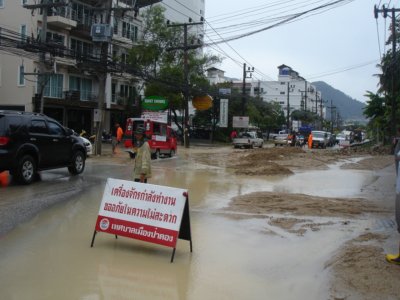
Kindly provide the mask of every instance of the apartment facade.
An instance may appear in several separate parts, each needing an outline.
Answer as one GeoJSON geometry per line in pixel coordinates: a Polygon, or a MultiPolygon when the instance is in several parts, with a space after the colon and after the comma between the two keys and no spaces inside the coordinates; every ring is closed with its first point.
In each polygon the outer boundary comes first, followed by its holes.
{"type": "Polygon", "coordinates": [[[289,109],[289,114],[296,110],[304,110],[316,113],[321,116],[321,109],[323,117],[325,110],[322,100],[322,94],[310,83],[289,66],[283,64],[283,65],[278,66],[278,81],[268,81],[252,82],[252,88],[251,95],[260,97],[265,101],[279,103],[286,117],[289,109]]]}
{"type": "MultiPolygon", "coordinates": [[[[67,126],[77,131],[94,132],[95,111],[99,108],[99,93],[104,91],[104,124],[107,131],[114,122],[122,122],[134,113],[138,106],[137,78],[121,71],[106,74],[105,87],[99,77],[105,74],[99,71],[102,43],[93,41],[93,25],[98,24],[99,31],[105,30],[105,35],[110,37],[107,52],[109,57],[106,61],[121,64],[126,62],[129,50],[140,37],[140,29],[141,23],[138,10],[134,9],[133,5],[139,9],[160,1],[158,0],[144,0],[140,1],[122,0],[112,0],[112,7],[110,19],[105,10],[108,1],[92,0],[72,0],[66,5],[48,8],[47,15],[46,43],[54,48],[41,61],[38,54],[0,45],[0,109],[15,109],[27,111],[38,111],[42,104],[44,113],[58,120],[67,126]],[[44,101],[40,103],[40,92],[43,91],[44,101]]],[[[3,36],[9,31],[21,33],[22,45],[30,39],[40,39],[43,22],[43,8],[38,8],[33,0],[0,0],[0,25],[3,36]]]]}
{"type": "MultiPolygon", "coordinates": [[[[326,113],[326,108],[322,99],[321,92],[316,89],[312,84],[302,77],[294,70],[289,66],[283,64],[283,65],[278,66],[278,81],[263,81],[247,80],[245,84],[245,93],[254,97],[258,97],[264,101],[269,102],[274,102],[279,103],[286,118],[289,111],[289,115],[296,110],[304,110],[316,113],[324,118],[326,113]]],[[[218,74],[222,74],[220,70],[217,69],[207,75],[211,83],[216,77],[221,78],[218,74]]],[[[243,85],[243,81],[235,80],[232,84],[235,89],[242,91],[243,85]]]]}

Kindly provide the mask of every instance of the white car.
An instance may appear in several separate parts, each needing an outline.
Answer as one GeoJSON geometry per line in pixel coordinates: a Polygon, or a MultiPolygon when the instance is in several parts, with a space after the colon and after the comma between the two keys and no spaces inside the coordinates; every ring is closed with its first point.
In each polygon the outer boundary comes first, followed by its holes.
{"type": "Polygon", "coordinates": [[[83,141],[87,151],[87,156],[89,156],[93,154],[93,147],[90,141],[84,137],[80,136],[80,137],[83,141]]]}

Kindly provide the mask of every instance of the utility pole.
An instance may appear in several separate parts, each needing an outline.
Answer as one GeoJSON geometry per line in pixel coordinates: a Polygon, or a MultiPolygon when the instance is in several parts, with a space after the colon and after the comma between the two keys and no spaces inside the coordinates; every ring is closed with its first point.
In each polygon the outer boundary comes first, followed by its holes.
{"type": "Polygon", "coordinates": [[[184,92],[184,120],[183,124],[184,142],[185,148],[189,148],[189,100],[190,92],[189,77],[188,54],[188,50],[195,49],[202,47],[200,44],[196,45],[188,45],[188,26],[193,25],[203,25],[203,22],[192,23],[190,18],[189,23],[166,25],[169,27],[184,27],[184,43],[183,47],[174,47],[168,48],[168,51],[175,50],[184,50],[184,85],[185,83],[184,92]]]}
{"type": "Polygon", "coordinates": [[[304,110],[307,111],[307,82],[305,79],[305,89],[304,94],[305,92],[304,101],[304,110]]]}
{"type": "MultiPolygon", "coordinates": [[[[41,4],[35,4],[29,5],[27,4],[23,5],[24,8],[33,10],[36,9],[42,9],[42,23],[40,35],[40,41],[43,46],[46,43],[47,37],[47,22],[48,12],[49,8],[63,7],[68,5],[66,3],[62,2],[53,3],[52,1],[48,0],[43,0],[41,4]]],[[[40,52],[40,56],[38,67],[39,71],[38,76],[38,81],[40,84],[40,107],[39,112],[42,113],[44,112],[44,90],[49,80],[45,78],[50,74],[47,70],[46,64],[45,63],[46,51],[40,52]]],[[[27,75],[28,73],[23,74],[27,75]]]]}
{"type": "Polygon", "coordinates": [[[242,116],[245,116],[246,114],[246,78],[252,78],[252,74],[250,73],[254,72],[254,67],[250,68],[249,66],[246,70],[246,63],[244,63],[243,66],[243,74],[242,93],[242,116]],[[248,73],[250,74],[248,77],[248,73]]]}
{"type": "Polygon", "coordinates": [[[288,82],[287,85],[287,121],[286,119],[287,123],[287,130],[289,134],[289,129],[291,128],[290,123],[290,89],[295,87],[293,86],[295,85],[290,85],[290,82],[288,82]]]}
{"type": "Polygon", "coordinates": [[[328,107],[326,107],[330,109],[330,113],[331,129],[331,133],[333,133],[333,128],[334,116],[333,118],[334,114],[334,110],[336,115],[336,106],[333,106],[333,102],[331,98],[331,105],[328,107]]]}
{"type": "Polygon", "coordinates": [[[391,92],[391,127],[392,135],[395,136],[396,134],[396,128],[397,124],[396,117],[397,105],[396,101],[395,82],[395,78],[394,71],[395,67],[396,45],[396,17],[395,13],[400,11],[400,9],[391,8],[391,9],[385,7],[385,5],[382,6],[382,9],[378,9],[376,5],[374,7],[374,15],[377,20],[379,13],[383,12],[383,18],[387,18],[389,11],[391,14],[391,18],[392,24],[391,22],[392,38],[392,60],[391,64],[392,64],[391,92]]]}
{"type": "MultiPolygon", "coordinates": [[[[96,134],[95,145],[94,149],[95,155],[102,155],[102,135],[103,127],[105,120],[105,111],[104,107],[106,95],[106,85],[108,69],[108,61],[109,41],[101,43],[100,66],[97,74],[99,81],[98,109],[100,114],[99,121],[96,122],[96,134]]],[[[110,25],[111,21],[112,0],[107,0],[104,7],[105,17],[105,23],[110,25]]]]}

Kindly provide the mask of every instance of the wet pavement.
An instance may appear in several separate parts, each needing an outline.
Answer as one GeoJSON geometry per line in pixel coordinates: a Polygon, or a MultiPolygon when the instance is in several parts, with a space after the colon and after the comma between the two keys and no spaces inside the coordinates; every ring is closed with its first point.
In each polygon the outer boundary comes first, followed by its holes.
{"type": "MultiPolygon", "coordinates": [[[[90,244],[106,179],[110,177],[129,180],[131,176],[130,160],[124,158],[125,152],[118,155],[123,159],[113,160],[110,156],[103,159],[92,158],[88,160],[85,173],[77,177],[69,177],[68,171],[63,169],[42,173],[42,180],[30,186],[11,186],[0,191],[0,212],[6,205],[9,212],[13,201],[26,201],[27,205],[22,213],[15,205],[15,216],[19,216],[17,224],[8,225],[13,229],[0,237],[0,299],[189,299],[327,299],[329,294],[329,283],[330,275],[325,268],[325,262],[344,242],[356,236],[360,230],[371,225],[371,221],[362,218],[343,227],[339,222],[303,236],[299,236],[269,225],[265,219],[257,217],[240,218],[240,214],[224,210],[232,197],[256,191],[281,191],[335,197],[352,197],[360,195],[362,188],[377,179],[373,173],[365,171],[341,170],[337,164],[324,171],[301,172],[289,177],[257,177],[235,176],[222,168],[205,166],[191,161],[190,149],[180,151],[177,157],[153,161],[153,177],[150,183],[188,189],[193,245],[193,254],[189,250],[189,243],[179,239],[174,263],[169,263],[172,249],[126,238],[115,239],[112,235],[98,233],[93,249],[90,244]],[[314,186],[305,183],[313,181],[314,186]],[[315,186],[324,187],[316,190],[315,186]]],[[[327,219],[314,217],[317,222],[327,219]]]]}

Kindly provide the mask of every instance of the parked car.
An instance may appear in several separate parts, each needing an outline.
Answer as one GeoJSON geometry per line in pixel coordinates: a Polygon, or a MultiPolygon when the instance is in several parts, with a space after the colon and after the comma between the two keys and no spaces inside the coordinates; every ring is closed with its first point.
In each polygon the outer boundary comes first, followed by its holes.
{"type": "Polygon", "coordinates": [[[0,172],[8,170],[15,180],[23,184],[30,184],[35,178],[37,171],[56,168],[67,167],[70,173],[74,175],[82,173],[85,167],[86,153],[86,148],[81,138],[75,136],[73,130],[64,127],[56,121],[42,114],[14,111],[0,110],[0,172]]]}
{"type": "Polygon", "coordinates": [[[279,134],[274,140],[274,141],[275,146],[279,146],[277,145],[283,146],[288,144],[288,134],[279,134]]]}
{"type": "Polygon", "coordinates": [[[326,148],[328,144],[328,133],[324,131],[312,131],[312,148],[326,148]]]}
{"type": "Polygon", "coordinates": [[[240,132],[237,138],[234,138],[232,142],[235,149],[236,148],[251,148],[258,147],[262,148],[263,146],[263,142],[264,142],[263,138],[258,137],[256,132],[252,131],[247,131],[249,132],[240,132]]]}

